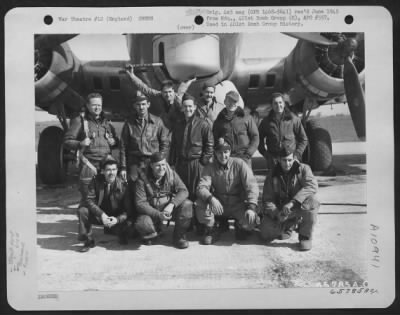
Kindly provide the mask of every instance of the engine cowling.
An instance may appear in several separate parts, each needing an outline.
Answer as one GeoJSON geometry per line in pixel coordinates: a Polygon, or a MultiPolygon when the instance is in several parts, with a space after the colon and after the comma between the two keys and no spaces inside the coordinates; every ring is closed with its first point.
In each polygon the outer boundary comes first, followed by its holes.
{"type": "MultiPolygon", "coordinates": [[[[285,78],[288,85],[295,88],[299,85],[303,91],[302,93],[292,93],[291,98],[292,103],[297,103],[297,98],[301,99],[305,96],[310,96],[320,101],[332,99],[343,96],[345,91],[343,76],[343,63],[338,62],[338,57],[335,61],[331,53],[335,47],[318,45],[305,41],[299,41],[295,48],[285,61],[285,78]]],[[[362,84],[365,79],[364,66],[364,62],[358,62],[356,66],[358,73],[359,80],[362,84]]],[[[353,60],[364,60],[358,56],[355,55],[353,60]]]]}
{"type": "Polygon", "coordinates": [[[67,42],[50,49],[49,48],[35,50],[35,104],[41,108],[46,110],[52,114],[57,114],[59,104],[63,104],[68,112],[78,112],[84,103],[84,99],[74,90],[74,83],[80,80],[73,80],[80,75],[81,62],[72,52],[67,42]]]}

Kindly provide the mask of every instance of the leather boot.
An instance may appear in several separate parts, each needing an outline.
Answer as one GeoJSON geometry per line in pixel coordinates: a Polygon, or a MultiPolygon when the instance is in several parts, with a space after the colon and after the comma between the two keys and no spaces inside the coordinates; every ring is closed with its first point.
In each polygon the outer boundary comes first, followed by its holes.
{"type": "Polygon", "coordinates": [[[203,244],[206,245],[210,245],[216,242],[219,238],[220,234],[218,228],[214,227],[205,227],[205,231],[203,240],[203,244]]]}
{"type": "Polygon", "coordinates": [[[311,250],[312,246],[312,242],[311,237],[304,236],[299,234],[299,249],[302,251],[306,251],[311,250]]]}
{"type": "Polygon", "coordinates": [[[187,240],[186,239],[186,233],[180,229],[176,227],[175,226],[173,237],[173,242],[174,246],[180,249],[184,249],[188,248],[189,244],[187,240]]]}
{"type": "Polygon", "coordinates": [[[95,240],[90,238],[88,238],[85,242],[83,246],[79,249],[79,252],[83,253],[85,252],[87,252],[91,249],[89,248],[94,248],[95,246],[95,240]]]}

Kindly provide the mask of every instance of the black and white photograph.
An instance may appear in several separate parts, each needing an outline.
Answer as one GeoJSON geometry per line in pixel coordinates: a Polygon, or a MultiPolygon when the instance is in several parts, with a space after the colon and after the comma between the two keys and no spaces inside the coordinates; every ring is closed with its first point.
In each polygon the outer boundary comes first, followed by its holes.
{"type": "MultiPolygon", "coordinates": [[[[32,39],[23,54],[32,63],[21,84],[27,88],[17,92],[28,100],[22,107],[29,107],[30,119],[24,119],[29,150],[21,151],[21,143],[7,142],[7,154],[19,155],[6,166],[17,171],[7,173],[12,185],[22,176],[29,179],[28,190],[7,191],[10,200],[18,201],[15,212],[7,207],[8,274],[11,280],[9,291],[15,292],[18,282],[28,278],[39,301],[27,303],[31,308],[59,309],[96,308],[94,298],[87,304],[67,302],[75,292],[94,295],[110,292],[115,297],[128,297],[114,309],[138,308],[143,309],[217,308],[304,307],[286,304],[278,292],[305,296],[305,306],[334,307],[358,307],[368,303],[387,304],[394,292],[375,299],[382,291],[378,280],[382,274],[392,275],[393,244],[383,243],[393,232],[393,187],[387,187],[387,180],[377,181],[376,158],[370,153],[382,149],[383,174],[393,172],[392,120],[381,117],[372,103],[382,98],[392,108],[377,79],[382,71],[389,72],[390,54],[379,70],[371,41],[378,36],[363,22],[353,28],[316,21],[313,28],[290,22],[268,27],[275,20],[267,9],[244,10],[246,19],[221,9],[222,15],[181,8],[176,17],[179,33],[161,23],[149,28],[143,25],[130,31],[126,25],[141,14],[75,14],[43,15],[42,23],[56,26],[51,32],[36,26],[23,36],[32,39]],[[183,16],[194,20],[194,31],[184,28],[183,16]],[[218,291],[229,296],[226,302],[214,300],[218,291]],[[242,296],[253,297],[242,305],[238,300],[242,296]],[[152,294],[164,296],[156,303],[151,298],[152,294]],[[24,206],[31,212],[24,221],[24,206]],[[387,213],[387,218],[378,217],[377,211],[387,213]],[[223,28],[223,23],[230,23],[233,28],[223,28]],[[323,295],[319,301],[312,292],[323,295]],[[375,118],[379,124],[370,129],[375,118]],[[19,219],[27,229],[18,227],[19,219]],[[380,203],[386,210],[376,209],[380,203]]],[[[314,19],[325,12],[328,18],[343,11],[315,10],[314,19]]],[[[18,118],[18,110],[6,105],[6,113],[18,118]]],[[[8,125],[7,138],[17,129],[8,125]]],[[[368,12],[361,11],[360,17],[364,22],[368,12]]],[[[141,19],[148,21],[155,10],[141,19]]],[[[9,103],[16,103],[14,93],[9,103]]]]}

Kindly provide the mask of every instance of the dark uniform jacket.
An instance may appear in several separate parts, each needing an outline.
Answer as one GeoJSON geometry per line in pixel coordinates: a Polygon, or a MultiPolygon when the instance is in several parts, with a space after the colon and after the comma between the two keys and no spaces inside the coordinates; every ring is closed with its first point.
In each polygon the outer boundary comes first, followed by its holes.
{"type": "Polygon", "coordinates": [[[144,214],[148,215],[154,219],[160,219],[160,213],[167,204],[172,203],[176,207],[180,206],[188,197],[188,191],[178,174],[167,165],[167,169],[166,173],[158,185],[150,167],[147,168],[146,175],[146,180],[139,178],[136,183],[135,188],[135,198],[137,213],[140,214],[144,214]]]}
{"type": "Polygon", "coordinates": [[[273,211],[277,208],[280,209],[288,202],[292,201],[303,210],[310,210],[316,208],[315,202],[318,202],[315,196],[318,189],[318,183],[312,172],[310,166],[294,161],[293,165],[289,172],[286,175],[279,164],[276,165],[272,172],[272,176],[267,176],[264,183],[262,200],[265,212],[273,211]]]}
{"type": "Polygon", "coordinates": [[[171,158],[171,164],[179,163],[180,159],[189,160],[200,159],[200,162],[204,165],[209,162],[213,154],[214,138],[213,138],[211,122],[207,119],[193,115],[187,123],[182,112],[173,129],[171,151],[172,151],[171,158]]]}
{"type": "Polygon", "coordinates": [[[141,126],[137,115],[133,114],[125,123],[122,129],[120,144],[120,159],[121,169],[126,169],[128,160],[128,164],[135,163],[141,159],[150,157],[154,152],[162,152],[167,155],[170,143],[168,135],[168,131],[159,117],[149,114],[145,119],[144,126],[141,126]]]}
{"type": "Polygon", "coordinates": [[[216,142],[219,138],[227,136],[233,141],[232,156],[240,157],[251,158],[257,149],[259,144],[259,133],[256,124],[251,116],[246,114],[242,108],[238,108],[230,121],[227,117],[227,108],[221,111],[214,123],[213,128],[214,139],[216,142]]]}
{"type": "MultiPolygon", "coordinates": [[[[85,157],[92,161],[100,162],[106,155],[111,154],[111,149],[118,145],[118,140],[116,134],[115,129],[109,120],[101,113],[100,117],[97,121],[90,113],[86,112],[85,117],[88,123],[88,130],[89,128],[88,136],[91,140],[91,144],[85,148],[83,153],[85,157]],[[116,143],[113,147],[110,147],[106,137],[113,137],[116,143]]],[[[73,150],[80,149],[80,142],[86,138],[84,130],[83,117],[79,116],[71,120],[70,127],[64,135],[64,142],[65,148],[73,150]]]]}
{"type": "Polygon", "coordinates": [[[99,174],[93,178],[90,184],[86,202],[86,206],[92,214],[100,219],[103,212],[110,216],[115,216],[120,224],[124,222],[133,215],[132,204],[127,184],[119,177],[117,176],[115,181],[111,184],[110,188],[109,199],[106,195],[106,191],[107,183],[103,174],[99,174]]]}
{"type": "Polygon", "coordinates": [[[283,145],[289,145],[295,152],[294,154],[296,158],[301,159],[303,153],[307,145],[308,140],[300,119],[292,113],[289,109],[285,108],[285,110],[281,120],[278,120],[275,116],[272,110],[269,115],[262,120],[259,127],[260,142],[258,148],[259,151],[264,157],[268,149],[268,153],[277,156],[283,145]],[[265,142],[267,146],[267,150],[265,148],[265,142]]]}

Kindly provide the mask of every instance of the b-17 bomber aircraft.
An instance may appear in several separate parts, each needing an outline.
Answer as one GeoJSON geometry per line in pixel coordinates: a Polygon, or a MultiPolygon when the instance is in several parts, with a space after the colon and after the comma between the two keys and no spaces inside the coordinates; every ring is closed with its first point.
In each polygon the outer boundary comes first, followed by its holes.
{"type": "MultiPolygon", "coordinates": [[[[68,126],[68,120],[81,112],[87,93],[98,92],[103,95],[103,109],[109,116],[112,121],[122,120],[128,114],[130,101],[136,90],[125,70],[127,64],[133,65],[135,74],[152,88],[159,89],[163,80],[170,79],[177,83],[196,77],[187,92],[194,96],[198,96],[204,83],[216,84],[216,99],[223,104],[225,94],[232,89],[238,91],[242,98],[242,103],[259,123],[261,117],[259,108],[270,101],[271,94],[275,92],[283,92],[288,95],[291,110],[300,115],[310,142],[302,160],[311,165],[314,171],[322,172],[330,168],[332,161],[332,145],[329,133],[319,125],[317,120],[310,119],[310,111],[322,105],[347,102],[357,135],[361,139],[365,139],[364,60],[364,33],[285,33],[285,35],[297,38],[297,42],[294,48],[272,63],[266,50],[264,58],[240,58],[240,52],[245,33],[201,34],[127,34],[115,36],[125,36],[129,60],[80,61],[75,55],[68,42],[79,34],[35,35],[35,105],[53,115],[57,115],[63,128],[52,126],[46,128],[40,135],[38,150],[38,165],[39,175],[43,183],[50,184],[61,183],[65,178],[67,164],[75,159],[75,153],[63,149],[63,135],[68,126]]],[[[266,33],[262,36],[267,43],[270,35],[266,33]]]]}

